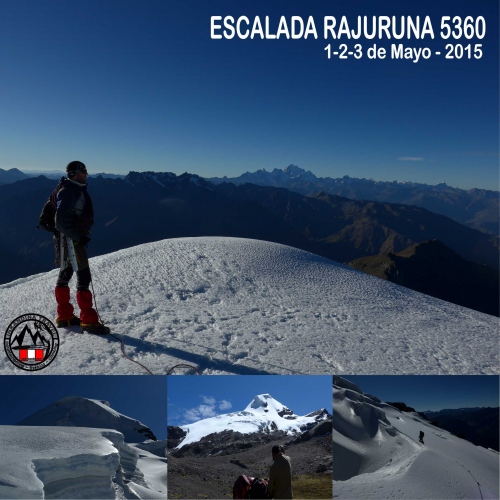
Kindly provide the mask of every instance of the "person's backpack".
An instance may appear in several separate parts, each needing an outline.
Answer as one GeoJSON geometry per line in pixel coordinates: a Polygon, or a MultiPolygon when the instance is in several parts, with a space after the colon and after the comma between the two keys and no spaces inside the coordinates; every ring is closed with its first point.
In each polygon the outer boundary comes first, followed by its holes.
{"type": "Polygon", "coordinates": [[[254,499],[269,499],[268,487],[268,483],[265,479],[256,478],[252,481],[249,498],[254,499]]]}
{"type": "Polygon", "coordinates": [[[57,199],[57,195],[63,184],[63,180],[61,180],[58,185],[51,194],[43,207],[39,217],[39,223],[37,229],[41,227],[46,230],[50,232],[56,232],[55,224],[55,220],[57,199]]]}
{"type": "Polygon", "coordinates": [[[254,478],[244,475],[240,475],[235,482],[233,486],[233,499],[239,499],[241,500],[250,498],[248,497],[251,487],[252,482],[254,478]]]}

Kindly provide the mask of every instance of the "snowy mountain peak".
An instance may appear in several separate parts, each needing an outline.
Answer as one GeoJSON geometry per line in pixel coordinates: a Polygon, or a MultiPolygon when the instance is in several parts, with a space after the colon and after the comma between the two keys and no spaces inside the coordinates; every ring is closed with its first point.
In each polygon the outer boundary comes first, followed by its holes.
{"type": "Polygon", "coordinates": [[[267,409],[270,407],[274,409],[280,409],[284,407],[284,406],[276,400],[269,394],[256,395],[244,411],[247,411],[253,409],[258,409],[260,408],[267,409]]]}
{"type": "Polygon", "coordinates": [[[283,173],[292,178],[296,178],[300,177],[301,180],[314,181],[318,179],[311,171],[307,171],[295,165],[291,164],[282,170],[283,173]]]}
{"type": "MultiPolygon", "coordinates": [[[[85,399],[87,399],[76,396],[67,396],[55,402],[55,406],[65,406],[74,404],[78,405],[81,401],[79,400],[85,399]]],[[[111,408],[109,401],[101,400],[88,399],[88,401],[94,402],[94,403],[106,406],[110,408],[111,408]]]]}
{"type": "Polygon", "coordinates": [[[263,394],[255,397],[245,410],[246,411],[252,410],[257,411],[261,411],[270,415],[274,415],[277,417],[285,418],[291,420],[298,418],[290,409],[276,400],[269,394],[263,394]]]}
{"type": "Polygon", "coordinates": [[[216,416],[198,421],[180,428],[186,432],[186,436],[176,448],[180,448],[188,444],[199,441],[210,434],[231,431],[238,432],[242,434],[250,434],[260,432],[267,433],[282,431],[290,435],[294,435],[307,431],[322,421],[330,419],[331,415],[324,409],[314,411],[305,416],[296,415],[287,407],[275,399],[269,394],[262,394],[254,397],[244,410],[216,416]]]}
{"type": "Polygon", "coordinates": [[[122,433],[126,442],[138,443],[148,439],[157,440],[150,428],[137,420],[122,414],[112,409],[108,401],[95,400],[76,396],[69,396],[59,400],[28,417],[17,424],[25,426],[50,426],[83,427],[109,429],[113,429],[122,433]]]}
{"type": "Polygon", "coordinates": [[[264,395],[259,395],[255,397],[247,407],[247,409],[250,408],[268,407],[267,399],[271,399],[271,396],[267,394],[262,394],[264,395]]]}
{"type": "Polygon", "coordinates": [[[303,169],[295,165],[291,164],[289,165],[283,169],[283,172],[290,175],[295,176],[305,173],[307,172],[303,169]]]}

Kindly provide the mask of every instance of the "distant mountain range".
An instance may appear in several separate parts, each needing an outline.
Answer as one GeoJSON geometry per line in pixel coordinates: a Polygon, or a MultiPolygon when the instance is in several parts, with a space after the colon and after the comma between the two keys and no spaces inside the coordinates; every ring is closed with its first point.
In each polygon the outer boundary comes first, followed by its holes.
{"type": "Polygon", "coordinates": [[[237,177],[207,178],[210,182],[217,184],[228,182],[238,185],[249,183],[263,186],[282,187],[307,196],[315,196],[322,192],[326,194],[336,195],[355,200],[365,200],[418,206],[438,214],[444,215],[467,226],[495,236],[499,236],[499,192],[482,189],[463,190],[451,187],[444,183],[433,185],[411,182],[389,181],[376,181],[372,179],[359,179],[346,176],[339,178],[317,177],[311,172],[294,165],[290,165],[283,169],[275,169],[271,172],[262,169],[252,173],[247,172],[237,177]]]}
{"type": "Polygon", "coordinates": [[[0,185],[5,184],[9,184],[21,180],[28,178],[28,176],[19,170],[15,168],[7,170],[0,169],[0,185]]]}
{"type": "Polygon", "coordinates": [[[493,449],[499,452],[499,408],[472,408],[446,409],[438,411],[427,411],[423,412],[432,423],[446,430],[475,444],[475,445],[493,449]]]}
{"type": "MultiPolygon", "coordinates": [[[[24,172],[16,168],[5,170],[0,168],[0,185],[5,184],[9,184],[32,177],[38,177],[41,175],[51,179],[59,179],[66,174],[63,170],[40,171],[32,170],[25,170],[24,172]]],[[[101,173],[92,174],[88,176],[92,178],[100,176],[106,178],[125,178],[125,175],[101,173]]]]}
{"type": "MultiPolygon", "coordinates": [[[[434,185],[412,182],[390,181],[376,181],[372,179],[362,179],[346,176],[339,178],[317,177],[311,172],[294,165],[290,165],[283,169],[275,169],[271,172],[262,169],[252,173],[247,172],[237,177],[214,177],[205,179],[216,185],[227,182],[237,185],[248,183],[263,186],[282,187],[306,196],[315,196],[321,193],[336,195],[355,200],[365,200],[418,206],[438,214],[444,215],[467,226],[495,236],[500,235],[500,191],[473,188],[469,190],[454,188],[444,183],[434,185]]],[[[23,172],[17,169],[4,170],[0,169],[0,184],[8,184],[31,177],[42,175],[55,180],[65,173],[56,170],[47,172],[27,171],[23,172]]],[[[115,174],[97,173],[89,175],[92,179],[101,176],[105,178],[122,179],[127,176],[115,174]]]]}
{"type": "Polygon", "coordinates": [[[499,317],[500,299],[500,275],[497,269],[465,260],[438,240],[433,240],[415,244],[398,253],[391,253],[359,258],[348,263],[349,266],[372,275],[432,296],[499,317]]]}
{"type": "MultiPolygon", "coordinates": [[[[424,417],[434,425],[446,430],[461,438],[469,441],[477,446],[481,446],[499,451],[500,441],[500,433],[499,435],[500,423],[499,418],[500,408],[482,407],[476,407],[474,408],[446,409],[435,411],[428,411],[418,412],[418,414],[424,417]]],[[[396,403],[388,402],[386,403],[404,412],[417,412],[414,408],[409,407],[404,403],[396,403]]]]}
{"type": "MultiPolygon", "coordinates": [[[[89,252],[91,256],[104,254],[143,243],[169,238],[196,236],[232,236],[277,242],[312,252],[339,262],[347,262],[377,254],[395,254],[424,241],[437,239],[464,259],[498,269],[500,240],[419,207],[399,204],[360,201],[323,193],[311,198],[283,188],[247,184],[238,186],[226,182],[217,186],[198,176],[187,173],[179,176],[171,173],[130,172],[125,179],[92,178],[88,183],[95,208],[95,224],[92,231],[89,252]]],[[[49,270],[54,259],[51,234],[35,228],[41,208],[56,185],[55,181],[41,176],[0,186],[0,210],[9,216],[0,219],[0,259],[9,264],[0,268],[0,283],[49,270]]]]}
{"type": "Polygon", "coordinates": [[[498,268],[498,238],[494,238],[455,222],[448,218],[415,206],[346,199],[340,196],[321,193],[313,197],[303,196],[283,188],[276,188],[246,184],[238,186],[231,184],[222,184],[217,187],[218,192],[233,200],[244,201],[265,209],[273,216],[308,240],[316,252],[337,261],[346,262],[363,256],[400,251],[411,245],[430,239],[438,239],[466,259],[485,264],[498,268]]]}

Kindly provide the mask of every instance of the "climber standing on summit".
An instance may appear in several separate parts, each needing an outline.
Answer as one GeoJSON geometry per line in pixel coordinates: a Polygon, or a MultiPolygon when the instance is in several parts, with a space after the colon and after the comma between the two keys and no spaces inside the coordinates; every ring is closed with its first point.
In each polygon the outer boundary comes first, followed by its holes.
{"type": "Polygon", "coordinates": [[[57,316],[56,323],[59,328],[72,325],[80,325],[83,331],[95,334],[107,334],[110,330],[101,323],[95,310],[92,306],[92,295],[89,289],[91,281],[91,276],[86,248],[89,241],[90,229],[94,222],[94,212],[91,198],[87,191],[87,168],[81,161],[71,161],[66,168],[67,177],[63,177],[47,202],[55,211],[55,223],[54,238],[56,254],[56,264],[61,264],[55,291],[55,295],[57,303],[57,316]],[[75,317],[73,306],[70,302],[70,294],[69,283],[75,271],[72,266],[68,250],[69,239],[73,242],[77,266],[76,272],[77,278],[77,287],[76,300],[80,310],[80,317],[75,317]]]}

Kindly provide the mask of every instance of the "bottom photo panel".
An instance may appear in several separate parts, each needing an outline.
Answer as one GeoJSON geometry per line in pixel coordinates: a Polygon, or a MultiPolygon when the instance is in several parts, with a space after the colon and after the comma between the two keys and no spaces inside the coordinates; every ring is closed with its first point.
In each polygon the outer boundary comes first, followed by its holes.
{"type": "Polygon", "coordinates": [[[1,376],[0,410],[0,499],[245,499],[250,498],[285,499],[499,499],[499,376],[373,376],[369,375],[283,376],[27,376],[1,376]]]}
{"type": "Polygon", "coordinates": [[[333,499],[499,499],[499,378],[495,376],[345,376],[333,377],[333,499]]]}

